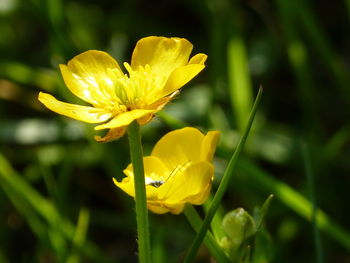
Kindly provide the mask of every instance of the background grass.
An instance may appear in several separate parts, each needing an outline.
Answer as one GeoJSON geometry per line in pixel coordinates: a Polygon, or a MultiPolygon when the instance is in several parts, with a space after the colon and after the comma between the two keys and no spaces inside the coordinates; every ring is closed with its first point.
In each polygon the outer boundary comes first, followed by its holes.
{"type": "MultiPolygon", "coordinates": [[[[275,195],[266,218],[265,234],[258,238],[254,262],[350,262],[350,239],[349,230],[350,214],[348,210],[350,182],[350,122],[350,1],[262,0],[236,1],[223,0],[161,1],[122,1],[0,0],[0,262],[136,262],[134,201],[112,185],[112,177],[123,178],[122,171],[129,162],[127,138],[106,144],[99,144],[93,141],[93,126],[59,116],[47,110],[37,100],[38,91],[47,91],[63,100],[80,103],[65,87],[58,69],[58,63],[65,63],[75,55],[89,49],[107,50],[120,62],[129,61],[135,42],[143,36],[156,35],[185,37],[194,44],[194,53],[205,52],[209,57],[205,71],[184,87],[180,95],[154,121],[143,128],[144,152],[149,153],[155,142],[166,132],[187,124],[204,130],[217,129],[222,132],[221,142],[215,159],[216,175],[215,188],[237,143],[250,111],[254,97],[260,85],[264,87],[263,99],[236,176],[225,195],[221,212],[226,213],[240,206],[251,212],[271,194],[275,195]]],[[[195,234],[183,215],[151,215],[150,221],[154,262],[180,262],[195,234]]],[[[207,250],[203,246],[198,256],[198,262],[209,262],[207,250]]]]}

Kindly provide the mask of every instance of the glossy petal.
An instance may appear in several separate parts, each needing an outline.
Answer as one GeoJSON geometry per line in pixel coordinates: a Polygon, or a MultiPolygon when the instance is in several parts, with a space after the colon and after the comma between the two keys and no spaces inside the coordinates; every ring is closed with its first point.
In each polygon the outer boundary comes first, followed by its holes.
{"type": "Polygon", "coordinates": [[[68,62],[67,66],[64,65],[60,65],[62,75],[67,86],[74,94],[82,99],[95,105],[110,104],[112,100],[116,100],[115,91],[115,81],[123,75],[118,63],[108,54],[104,52],[95,50],[90,50],[76,56],[68,62]]]}
{"type": "MultiPolygon", "coordinates": [[[[132,176],[127,176],[120,182],[119,182],[114,178],[113,177],[113,181],[117,187],[118,187],[130,196],[134,198],[135,198],[135,194],[134,177],[132,176]]],[[[146,186],[146,195],[147,199],[152,199],[156,198],[157,193],[157,189],[155,187],[151,186],[146,186]]]]}
{"type": "Polygon", "coordinates": [[[113,181],[117,187],[118,187],[122,190],[129,195],[134,198],[135,196],[134,182],[134,178],[130,176],[126,176],[128,177],[123,178],[121,182],[119,182],[114,178],[113,177],[113,181]]]}
{"type": "MultiPolygon", "coordinates": [[[[168,170],[167,168],[160,159],[154,156],[147,156],[143,158],[144,168],[145,178],[149,178],[153,180],[165,180],[168,170]]],[[[132,164],[129,164],[127,168],[124,171],[125,174],[131,176],[129,175],[133,175],[133,168],[132,164]]]]}
{"type": "Polygon", "coordinates": [[[136,120],[145,116],[146,115],[154,112],[154,110],[137,109],[130,111],[124,112],[116,116],[108,122],[104,124],[96,126],[95,129],[98,130],[110,128],[115,128],[129,125],[132,121],[136,120]]]}
{"type": "Polygon", "coordinates": [[[196,162],[200,160],[200,150],[204,135],[197,129],[188,127],[181,129],[172,131],[168,133],[159,140],[155,146],[152,152],[152,156],[155,156],[161,159],[167,167],[171,170],[180,165],[185,165],[189,162],[196,162]]]}
{"type": "Polygon", "coordinates": [[[190,201],[188,202],[195,205],[200,205],[204,203],[207,200],[210,193],[211,188],[211,184],[212,183],[208,184],[206,188],[205,188],[199,193],[195,195],[189,197],[190,201]]]}
{"type": "MultiPolygon", "coordinates": [[[[152,156],[148,156],[143,159],[146,185],[146,194],[148,200],[153,200],[157,199],[157,188],[149,184],[153,181],[161,181],[165,180],[165,177],[167,173],[167,169],[160,159],[152,156]]],[[[126,176],[121,182],[114,181],[116,185],[128,194],[133,197],[135,197],[134,186],[134,180],[133,167],[130,163],[127,168],[123,171],[126,176]]]]}
{"type": "Polygon", "coordinates": [[[196,205],[203,202],[206,200],[198,200],[197,196],[200,196],[203,192],[211,183],[214,172],[214,169],[211,163],[205,162],[198,162],[192,164],[183,172],[175,175],[170,179],[166,183],[159,187],[158,192],[158,198],[161,200],[165,200],[164,203],[169,204],[183,203],[187,202],[192,203],[194,198],[196,205]]]}
{"type": "Polygon", "coordinates": [[[204,65],[204,63],[205,63],[207,59],[207,55],[202,53],[198,53],[200,54],[197,54],[191,58],[188,64],[197,64],[204,65]]]}
{"type": "Polygon", "coordinates": [[[147,37],[140,40],[137,43],[133,53],[131,63],[131,67],[136,71],[139,66],[145,66],[148,64],[152,70],[162,75],[168,76],[173,70],[177,68],[185,65],[188,63],[189,57],[193,47],[191,43],[185,39],[181,38],[172,38],[160,37],[150,36],[152,37],[147,37]]]}
{"type": "Polygon", "coordinates": [[[71,104],[59,101],[51,95],[46,93],[40,92],[38,97],[39,101],[45,105],[46,107],[55,112],[66,116],[74,119],[89,123],[100,123],[105,121],[109,119],[112,114],[108,111],[104,109],[79,105],[71,104]]]}
{"type": "Polygon", "coordinates": [[[168,95],[170,96],[163,97],[159,99],[158,97],[154,99],[156,100],[150,104],[145,107],[148,109],[154,109],[155,111],[159,111],[172,99],[179,93],[177,92],[173,92],[175,93],[168,95]]]}
{"type": "Polygon", "coordinates": [[[209,131],[203,140],[201,150],[201,157],[200,159],[204,161],[212,162],[219,139],[220,135],[220,132],[218,131],[209,131]]]}
{"type": "Polygon", "coordinates": [[[171,73],[165,85],[160,94],[160,96],[165,96],[179,89],[187,83],[196,76],[199,72],[203,70],[205,66],[200,64],[188,64],[190,65],[183,66],[176,69],[171,73]]]}

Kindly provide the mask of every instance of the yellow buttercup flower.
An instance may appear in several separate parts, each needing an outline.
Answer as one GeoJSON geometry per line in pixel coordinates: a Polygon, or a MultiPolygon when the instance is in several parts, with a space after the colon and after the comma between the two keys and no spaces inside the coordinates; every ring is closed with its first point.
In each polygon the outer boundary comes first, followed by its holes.
{"type": "MultiPolygon", "coordinates": [[[[212,162],[215,150],[219,137],[219,131],[211,131],[204,135],[197,129],[189,127],[177,130],[168,133],[159,140],[153,149],[151,155],[143,158],[144,166],[147,203],[148,209],[155,213],[160,214],[170,212],[174,214],[180,214],[186,203],[198,205],[203,204],[206,200],[210,191],[214,173],[212,162]]],[[[121,189],[131,196],[135,198],[133,167],[131,163],[124,171],[126,177],[120,182],[114,179],[114,183],[121,189]]]]}
{"type": "Polygon", "coordinates": [[[128,73],[124,74],[116,61],[107,53],[95,50],[90,50],[76,56],[65,65],[59,65],[65,84],[72,93],[93,106],[82,106],[59,101],[49,94],[40,92],[39,99],[47,108],[60,114],[88,123],[100,123],[95,130],[110,129],[104,138],[95,136],[96,141],[106,142],[120,137],[125,133],[126,127],[135,119],[142,125],[148,123],[157,112],[176,95],[179,89],[193,78],[205,67],[204,63],[208,57],[204,54],[198,54],[189,59],[193,46],[188,40],[181,38],[171,38],[150,36],[138,41],[132,55],[131,64],[123,63],[128,73]]]}

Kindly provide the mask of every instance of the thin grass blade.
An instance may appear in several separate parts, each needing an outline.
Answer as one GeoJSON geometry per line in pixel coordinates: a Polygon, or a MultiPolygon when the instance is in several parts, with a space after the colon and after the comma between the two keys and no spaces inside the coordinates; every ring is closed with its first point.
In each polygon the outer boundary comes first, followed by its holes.
{"type": "MultiPolygon", "coordinates": [[[[260,169],[250,161],[242,159],[239,165],[239,169],[245,176],[244,180],[251,182],[253,181],[255,185],[259,185],[259,188],[264,189],[265,192],[273,193],[279,201],[301,216],[311,222],[312,214],[312,203],[291,187],[288,185],[272,177],[272,176],[260,169]]],[[[316,219],[319,229],[323,231],[331,238],[336,241],[347,250],[350,251],[350,233],[331,219],[324,211],[317,209],[316,215],[316,219]]]]}
{"type": "Polygon", "coordinates": [[[197,253],[198,249],[204,238],[206,234],[212,220],[220,204],[222,198],[227,187],[234,170],[235,169],[244,146],[253,122],[262,94],[262,88],[260,88],[252,109],[249,119],[242,137],[241,138],[234,153],[231,158],[229,163],[224,173],[224,175],[205,218],[192,244],[184,262],[187,263],[193,262],[197,253]]]}

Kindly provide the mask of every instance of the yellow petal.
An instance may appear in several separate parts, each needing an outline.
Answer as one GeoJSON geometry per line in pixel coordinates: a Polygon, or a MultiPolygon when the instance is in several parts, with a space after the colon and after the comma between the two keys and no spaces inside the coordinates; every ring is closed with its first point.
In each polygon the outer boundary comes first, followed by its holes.
{"type": "MultiPolygon", "coordinates": [[[[135,198],[135,192],[134,181],[134,177],[132,176],[127,176],[120,182],[119,182],[114,178],[113,177],[113,181],[117,187],[118,187],[130,196],[134,198],[135,198]]],[[[157,188],[150,186],[146,186],[146,196],[151,199],[156,197],[157,195],[157,188]]]]}
{"type": "Polygon", "coordinates": [[[156,111],[160,111],[172,98],[176,96],[178,92],[174,93],[168,96],[160,98],[161,99],[156,98],[156,100],[151,104],[146,106],[145,108],[148,109],[154,109],[156,111]]]}
{"type": "Polygon", "coordinates": [[[211,187],[211,182],[203,191],[195,195],[189,197],[190,201],[188,202],[195,205],[199,205],[203,204],[207,200],[210,193],[211,187]]]}
{"type": "Polygon", "coordinates": [[[176,214],[176,215],[180,214],[183,210],[185,206],[185,203],[175,203],[177,204],[173,204],[165,205],[169,210],[172,214],[176,214]]]}
{"type": "Polygon", "coordinates": [[[187,83],[196,76],[199,72],[203,70],[205,66],[200,64],[188,64],[190,65],[183,66],[176,69],[171,73],[168,79],[159,96],[165,96],[179,89],[187,83]]]}
{"type": "Polygon", "coordinates": [[[214,171],[213,165],[207,162],[198,162],[192,164],[186,168],[184,172],[179,172],[158,188],[158,198],[163,201],[166,205],[189,202],[189,203],[200,204],[204,203],[207,196],[203,196],[202,193],[206,192],[208,188],[211,184],[214,171]],[[202,199],[198,199],[199,195],[204,197],[202,199]]]}
{"type": "MultiPolygon", "coordinates": [[[[144,170],[146,181],[146,183],[152,180],[158,180],[163,181],[168,172],[167,168],[159,158],[152,156],[147,156],[143,158],[144,170]]],[[[132,164],[129,164],[127,168],[124,171],[125,174],[131,176],[129,175],[133,175],[133,168],[132,164]]]]}
{"type": "Polygon", "coordinates": [[[138,119],[137,118],[137,122],[141,125],[144,125],[151,121],[152,120],[154,116],[154,112],[151,113],[146,115],[138,119]]]}
{"type": "Polygon", "coordinates": [[[71,73],[66,65],[60,64],[59,66],[64,81],[69,90],[75,95],[81,99],[93,105],[99,105],[99,102],[94,98],[93,98],[91,93],[89,89],[90,89],[90,85],[89,85],[82,80],[76,77],[71,73]]]}
{"type": "Polygon", "coordinates": [[[107,134],[103,137],[99,136],[95,136],[94,139],[98,142],[99,142],[103,143],[112,141],[117,139],[121,137],[125,134],[126,130],[126,127],[124,126],[122,127],[114,128],[109,130],[107,134]]]}
{"type": "Polygon", "coordinates": [[[220,132],[218,131],[209,131],[203,140],[201,150],[201,160],[204,161],[212,162],[216,148],[220,136],[220,132]]]}
{"type": "Polygon", "coordinates": [[[83,121],[89,123],[98,123],[103,122],[109,119],[113,115],[109,112],[104,109],[71,104],[59,101],[51,95],[46,93],[40,92],[38,97],[39,101],[45,105],[46,107],[55,112],[77,120],[83,121]]]}
{"type": "MultiPolygon", "coordinates": [[[[146,194],[148,200],[157,200],[157,191],[158,191],[157,187],[152,186],[152,182],[158,181],[165,182],[165,176],[169,173],[168,170],[161,160],[156,157],[151,156],[143,157],[144,168],[146,187],[146,194]]],[[[130,163],[124,171],[123,171],[126,176],[121,182],[115,182],[116,185],[131,196],[135,196],[134,187],[134,182],[133,165],[130,163]]]]}
{"type": "Polygon", "coordinates": [[[104,52],[95,50],[90,50],[76,56],[68,62],[67,66],[63,65],[60,65],[62,75],[67,86],[75,95],[88,102],[94,105],[109,104],[116,98],[115,91],[115,81],[123,75],[118,63],[108,54],[104,52]]]}
{"type": "Polygon", "coordinates": [[[178,166],[185,165],[189,162],[195,162],[200,160],[200,152],[201,146],[204,136],[198,129],[190,127],[186,127],[186,128],[175,130],[168,133],[159,140],[155,146],[153,150],[151,155],[160,158],[169,169],[173,169],[178,166]]]}
{"type": "Polygon", "coordinates": [[[126,176],[128,177],[123,178],[121,182],[119,182],[114,178],[113,177],[113,181],[117,187],[118,187],[122,190],[129,195],[133,197],[135,197],[134,181],[133,177],[132,177],[126,176]]]}
{"type": "Polygon", "coordinates": [[[148,201],[147,205],[148,209],[154,213],[159,214],[164,214],[169,212],[170,210],[167,208],[162,206],[158,203],[154,204],[150,204],[148,201]]]}
{"type": "Polygon", "coordinates": [[[148,209],[157,214],[162,214],[170,212],[173,214],[180,214],[184,208],[185,204],[186,203],[167,204],[161,201],[148,201],[147,204],[148,209]]]}
{"type": "Polygon", "coordinates": [[[174,38],[158,37],[153,36],[144,38],[138,41],[132,55],[131,66],[133,70],[137,70],[138,66],[146,66],[147,64],[151,67],[152,71],[158,72],[159,74],[167,76],[176,68],[186,65],[188,63],[189,57],[193,47],[191,43],[187,40],[182,38],[174,38]]]}
{"type": "Polygon", "coordinates": [[[204,65],[204,64],[207,59],[207,55],[202,53],[198,53],[200,54],[197,54],[191,58],[188,64],[199,64],[204,65]]]}
{"type": "Polygon", "coordinates": [[[137,110],[128,111],[120,114],[116,116],[111,120],[105,124],[100,125],[95,127],[96,130],[99,130],[109,128],[115,128],[129,125],[132,121],[139,119],[146,115],[154,112],[154,110],[135,109],[137,110]]]}

